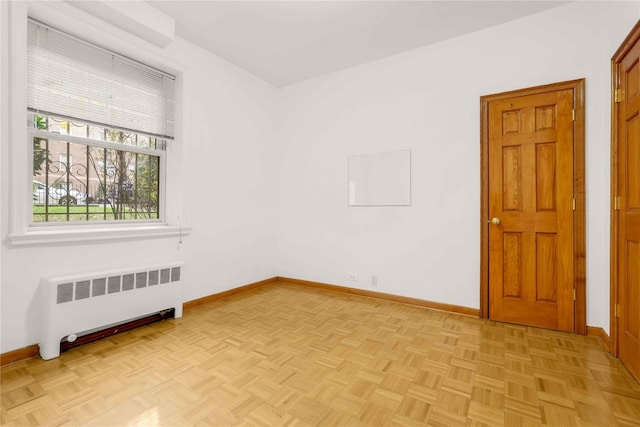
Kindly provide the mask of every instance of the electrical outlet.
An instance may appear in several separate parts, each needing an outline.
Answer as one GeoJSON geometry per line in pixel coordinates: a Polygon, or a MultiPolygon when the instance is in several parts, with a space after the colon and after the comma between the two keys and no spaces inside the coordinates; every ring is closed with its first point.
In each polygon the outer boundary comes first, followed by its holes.
{"type": "Polygon", "coordinates": [[[376,275],[372,275],[371,278],[371,286],[376,287],[377,287],[378,283],[378,277],[376,275]]]}
{"type": "Polygon", "coordinates": [[[349,282],[350,281],[358,281],[358,277],[357,273],[347,273],[349,282]]]}

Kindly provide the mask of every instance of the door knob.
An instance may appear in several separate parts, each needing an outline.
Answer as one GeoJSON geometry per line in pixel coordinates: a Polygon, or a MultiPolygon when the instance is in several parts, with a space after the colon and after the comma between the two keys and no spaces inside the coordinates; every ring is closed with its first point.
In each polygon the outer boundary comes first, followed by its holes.
{"type": "Polygon", "coordinates": [[[499,225],[501,221],[500,218],[496,217],[495,217],[491,219],[491,223],[494,225],[499,225]]]}

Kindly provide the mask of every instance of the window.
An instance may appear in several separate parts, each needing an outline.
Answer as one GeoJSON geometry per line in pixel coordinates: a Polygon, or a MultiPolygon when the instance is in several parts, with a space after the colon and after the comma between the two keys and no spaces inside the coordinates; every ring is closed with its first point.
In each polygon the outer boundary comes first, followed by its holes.
{"type": "Polygon", "coordinates": [[[163,168],[165,140],[157,138],[96,125],[32,113],[33,167],[33,223],[54,222],[127,220],[160,220],[160,172],[163,168]]]}
{"type": "Polygon", "coordinates": [[[28,115],[33,177],[32,224],[53,223],[78,223],[116,221],[159,221],[163,219],[163,186],[166,179],[166,145],[173,140],[173,93],[174,77],[163,72],[86,42],[30,19],[28,26],[28,115]]]}
{"type": "Polygon", "coordinates": [[[60,164],[66,168],[73,162],[72,154],[63,153],[59,155],[59,158],[60,164]]]}

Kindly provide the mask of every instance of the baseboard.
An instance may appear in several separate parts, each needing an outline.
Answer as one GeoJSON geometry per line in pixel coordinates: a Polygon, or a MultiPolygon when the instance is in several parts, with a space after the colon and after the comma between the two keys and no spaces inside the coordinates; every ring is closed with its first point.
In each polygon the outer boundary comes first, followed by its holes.
{"type": "Polygon", "coordinates": [[[597,327],[587,326],[587,335],[595,337],[600,339],[602,343],[609,352],[611,352],[610,345],[610,338],[606,331],[602,327],[597,327]]]}
{"type": "Polygon", "coordinates": [[[355,295],[375,298],[417,306],[445,311],[477,317],[479,317],[479,310],[474,308],[436,302],[414,298],[395,295],[347,287],[322,283],[279,276],[280,277],[276,277],[277,281],[305,286],[325,290],[345,293],[355,295]]]}
{"type": "Polygon", "coordinates": [[[23,348],[0,354],[0,366],[4,366],[12,363],[28,359],[34,357],[39,356],[39,346],[36,344],[34,344],[23,348]]]}
{"type": "Polygon", "coordinates": [[[242,286],[218,293],[207,296],[197,299],[189,301],[183,303],[183,310],[185,310],[204,304],[224,298],[243,292],[258,288],[275,282],[277,281],[277,277],[273,277],[268,279],[267,279],[242,286]]]}
{"type": "Polygon", "coordinates": [[[189,309],[204,304],[267,285],[277,282],[281,282],[337,292],[345,293],[353,295],[369,297],[434,309],[477,317],[479,316],[479,310],[473,308],[448,304],[378,292],[358,289],[312,281],[278,276],[268,279],[200,298],[183,303],[183,309],[189,309]]]}

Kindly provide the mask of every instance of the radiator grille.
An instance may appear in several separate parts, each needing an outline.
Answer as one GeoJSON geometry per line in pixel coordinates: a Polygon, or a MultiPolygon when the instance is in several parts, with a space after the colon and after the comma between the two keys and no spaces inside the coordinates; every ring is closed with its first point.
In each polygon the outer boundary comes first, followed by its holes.
{"type": "Polygon", "coordinates": [[[128,291],[134,289],[134,277],[135,279],[135,288],[143,288],[147,286],[163,285],[168,283],[180,281],[181,271],[181,267],[173,267],[140,272],[133,272],[106,277],[102,277],[91,280],[80,280],[75,282],[63,283],[57,285],[57,304],[61,304],[83,299],[99,297],[120,292],[128,291]]]}

